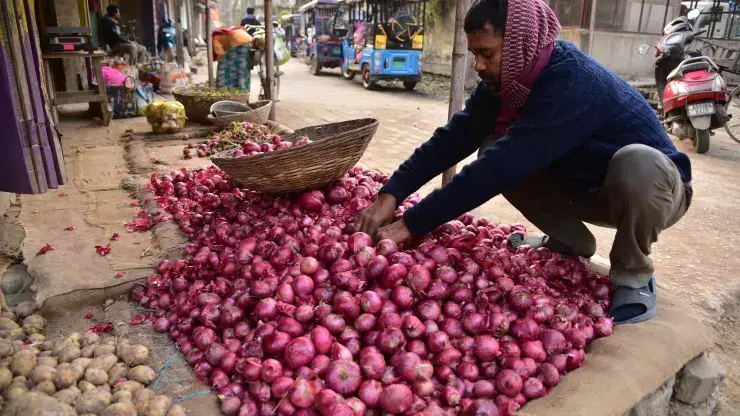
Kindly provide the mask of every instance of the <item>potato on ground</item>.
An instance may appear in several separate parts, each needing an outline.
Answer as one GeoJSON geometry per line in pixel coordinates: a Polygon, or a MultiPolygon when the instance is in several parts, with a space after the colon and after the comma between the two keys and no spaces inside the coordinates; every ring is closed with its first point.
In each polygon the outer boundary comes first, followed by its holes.
{"type": "Polygon", "coordinates": [[[0,368],[0,391],[2,391],[6,389],[11,385],[13,378],[13,376],[11,372],[8,368],[0,368]]]}
{"type": "Polygon", "coordinates": [[[0,330],[7,331],[11,331],[20,328],[20,326],[15,321],[10,319],[6,317],[0,317],[0,330]]]}
{"type": "Polygon", "coordinates": [[[33,391],[41,392],[47,395],[52,396],[57,390],[53,382],[51,381],[44,381],[40,383],[39,383],[34,387],[33,391]]]}
{"type": "Polygon", "coordinates": [[[117,386],[116,387],[116,391],[128,391],[132,393],[132,394],[136,391],[144,388],[144,386],[140,383],[136,381],[130,380],[124,382],[117,386]]]}
{"type": "Polygon", "coordinates": [[[7,339],[0,339],[0,359],[3,359],[11,356],[15,353],[15,349],[11,341],[7,339]]]}
{"type": "Polygon", "coordinates": [[[186,411],[181,405],[177,404],[171,406],[166,416],[187,416],[187,412],[186,411]]]}
{"type": "Polygon", "coordinates": [[[151,389],[142,388],[133,392],[132,399],[132,403],[136,406],[137,412],[141,415],[146,415],[148,410],[150,401],[155,398],[155,394],[151,389]]]}
{"type": "Polygon", "coordinates": [[[19,385],[15,384],[17,385],[12,385],[7,389],[3,393],[3,398],[7,401],[11,401],[28,393],[28,388],[23,385],[19,385]]]}
{"type": "Polygon", "coordinates": [[[96,345],[94,351],[94,357],[98,357],[113,354],[115,354],[116,350],[116,347],[111,345],[96,345]]]}
{"type": "Polygon", "coordinates": [[[114,355],[109,355],[105,356],[99,357],[93,359],[87,368],[97,368],[101,369],[107,373],[118,361],[118,358],[114,355]]]}
{"type": "Polygon", "coordinates": [[[96,345],[90,345],[83,347],[81,350],[81,357],[88,358],[92,358],[94,355],[96,345]]]}
{"type": "Polygon", "coordinates": [[[117,363],[112,367],[108,373],[108,385],[114,386],[119,380],[127,378],[128,368],[125,364],[121,363],[117,363]]]}
{"type": "Polygon", "coordinates": [[[98,334],[94,333],[89,333],[83,335],[80,340],[81,346],[85,347],[97,344],[100,342],[100,337],[98,334]]]}
{"type": "Polygon", "coordinates": [[[28,349],[24,349],[16,353],[13,357],[10,364],[10,369],[15,375],[19,375],[28,376],[33,368],[37,365],[37,358],[33,350],[28,349]]]}
{"type": "Polygon", "coordinates": [[[44,381],[53,381],[55,374],[57,370],[55,368],[44,365],[38,365],[32,369],[29,376],[30,380],[37,384],[38,384],[44,381]]]}
{"type": "Polygon", "coordinates": [[[134,405],[130,402],[121,402],[115,403],[107,407],[100,416],[137,416],[137,411],[134,405]]]}
{"type": "Polygon", "coordinates": [[[45,336],[42,334],[32,334],[28,336],[26,340],[31,343],[34,344],[38,344],[38,346],[45,342],[45,336]]]}
{"type": "Polygon", "coordinates": [[[132,380],[137,381],[145,385],[149,384],[157,378],[156,374],[151,367],[147,366],[140,365],[129,370],[127,375],[128,379],[132,380]]]}
{"type": "Polygon", "coordinates": [[[56,341],[55,341],[52,347],[51,351],[53,356],[58,357],[66,347],[80,347],[76,343],[68,339],[61,339],[56,341]]]}
{"type": "Polygon", "coordinates": [[[58,361],[56,357],[38,357],[37,361],[37,365],[42,365],[50,367],[55,368],[55,370],[58,365],[58,361]]]}
{"type": "Polygon", "coordinates": [[[53,396],[53,397],[62,402],[70,405],[75,402],[76,399],[81,396],[81,392],[76,386],[72,386],[65,389],[57,391],[53,396]]]}
{"type": "Polygon", "coordinates": [[[108,392],[102,389],[96,388],[80,396],[75,403],[75,410],[80,414],[88,413],[99,414],[107,407],[111,404],[112,395],[108,392]]]}
{"type": "Polygon", "coordinates": [[[83,394],[96,388],[97,386],[85,380],[81,380],[77,385],[77,386],[83,394]]]}
{"type": "Polygon", "coordinates": [[[132,393],[130,391],[122,390],[114,393],[112,397],[112,403],[127,402],[131,402],[133,397],[132,393]]]}
{"type": "Polygon", "coordinates": [[[75,385],[79,381],[78,374],[75,368],[70,367],[59,370],[55,373],[53,381],[58,390],[62,390],[70,387],[75,385]]]}
{"type": "Polygon", "coordinates": [[[27,317],[23,319],[23,328],[26,334],[43,333],[46,323],[45,319],[38,314],[34,314],[27,317]]]}
{"type": "Polygon", "coordinates": [[[172,400],[167,396],[162,395],[158,395],[150,400],[149,403],[146,416],[166,416],[172,404],[172,400]]]}
{"type": "Polygon", "coordinates": [[[84,375],[85,380],[97,386],[104,384],[108,382],[108,373],[107,373],[101,369],[97,368],[88,368],[85,372],[85,377],[84,375]]]}
{"type": "Polygon", "coordinates": [[[136,345],[131,345],[124,348],[121,357],[124,361],[126,363],[133,366],[145,364],[149,357],[149,350],[145,346],[138,344],[134,344],[136,345]]]}
{"type": "Polygon", "coordinates": [[[33,314],[38,310],[38,306],[35,301],[27,301],[21,303],[14,308],[15,315],[20,318],[25,318],[33,314]]]}
{"type": "Polygon", "coordinates": [[[62,350],[58,357],[59,362],[63,363],[66,362],[71,362],[81,357],[81,351],[78,347],[74,346],[68,346],[62,350]]]}
{"type": "Polygon", "coordinates": [[[15,400],[11,401],[2,411],[2,416],[47,416],[51,415],[56,416],[76,416],[77,414],[72,407],[66,404],[44,394],[32,392],[24,395],[15,400]]]}

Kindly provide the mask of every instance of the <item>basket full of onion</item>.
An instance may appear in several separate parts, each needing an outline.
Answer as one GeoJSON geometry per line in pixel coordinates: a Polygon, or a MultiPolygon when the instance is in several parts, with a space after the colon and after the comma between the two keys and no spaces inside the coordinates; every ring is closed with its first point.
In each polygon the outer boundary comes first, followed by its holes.
{"type": "Polygon", "coordinates": [[[253,144],[244,145],[241,150],[229,150],[213,156],[213,162],[233,179],[249,189],[274,194],[282,194],[323,187],[338,179],[357,163],[363,154],[376,131],[379,123],[377,119],[366,118],[313,126],[296,130],[294,134],[283,137],[277,136],[273,138],[274,143],[260,146],[255,144],[255,149],[247,148],[253,144]]]}

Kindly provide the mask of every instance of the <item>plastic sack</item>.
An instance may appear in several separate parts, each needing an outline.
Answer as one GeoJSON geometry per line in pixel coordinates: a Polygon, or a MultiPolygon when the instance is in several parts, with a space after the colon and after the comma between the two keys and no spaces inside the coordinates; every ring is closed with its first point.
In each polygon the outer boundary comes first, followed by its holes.
{"type": "Polygon", "coordinates": [[[148,107],[153,101],[153,84],[145,84],[136,88],[134,92],[134,99],[136,103],[137,113],[138,116],[144,116],[145,112],[148,107]]]}
{"type": "Polygon", "coordinates": [[[290,52],[287,47],[283,39],[281,38],[276,38],[274,42],[274,51],[276,59],[275,65],[283,65],[290,60],[290,52]]]}
{"type": "Polygon", "coordinates": [[[152,127],[154,134],[166,134],[179,132],[184,126],[186,121],[185,108],[180,102],[174,101],[164,101],[156,100],[146,107],[145,114],[147,121],[152,127]]]}
{"type": "Polygon", "coordinates": [[[171,93],[174,88],[180,86],[188,86],[188,80],[184,70],[175,63],[166,63],[163,67],[160,76],[159,90],[163,93],[167,94],[171,93]]]}
{"type": "Polygon", "coordinates": [[[102,66],[103,79],[106,86],[125,86],[129,88],[133,87],[133,85],[125,85],[128,81],[130,84],[129,77],[116,69],[106,66],[102,66]]]}

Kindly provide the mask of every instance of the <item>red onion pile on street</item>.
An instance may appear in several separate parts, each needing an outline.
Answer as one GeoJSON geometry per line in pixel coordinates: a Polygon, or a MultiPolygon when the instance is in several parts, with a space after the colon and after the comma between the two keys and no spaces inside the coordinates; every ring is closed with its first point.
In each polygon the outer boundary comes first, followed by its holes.
{"type": "MultiPolygon", "coordinates": [[[[173,338],[199,378],[215,387],[220,397],[222,411],[228,415],[311,415],[340,416],[393,414],[402,415],[511,415],[527,402],[545,396],[567,373],[583,365],[585,345],[597,338],[611,335],[613,324],[605,315],[612,286],[607,278],[590,272],[584,259],[565,258],[544,248],[511,250],[507,244],[508,233],[524,233],[523,225],[499,225],[468,214],[439,228],[414,246],[400,247],[387,239],[374,246],[370,236],[353,230],[352,219],[373,201],[387,176],[356,168],[327,188],[288,197],[274,197],[235,187],[221,170],[212,168],[151,177],[151,187],[161,204],[191,238],[182,260],[161,262],[146,286],[136,286],[132,293],[141,304],[155,311],[154,329],[173,338]]],[[[403,203],[397,216],[420,200],[415,195],[403,203]]]]}

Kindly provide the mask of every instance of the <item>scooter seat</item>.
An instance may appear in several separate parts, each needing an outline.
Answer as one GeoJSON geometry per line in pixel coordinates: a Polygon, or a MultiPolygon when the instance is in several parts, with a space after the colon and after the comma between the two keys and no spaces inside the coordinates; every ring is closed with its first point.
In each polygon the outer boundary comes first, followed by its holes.
{"type": "Polygon", "coordinates": [[[706,60],[701,58],[705,57],[698,57],[685,60],[677,67],[668,74],[667,80],[670,81],[678,78],[682,78],[684,74],[696,71],[705,70],[709,70],[713,68],[711,64],[706,60]]]}

